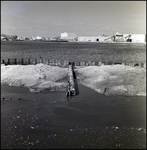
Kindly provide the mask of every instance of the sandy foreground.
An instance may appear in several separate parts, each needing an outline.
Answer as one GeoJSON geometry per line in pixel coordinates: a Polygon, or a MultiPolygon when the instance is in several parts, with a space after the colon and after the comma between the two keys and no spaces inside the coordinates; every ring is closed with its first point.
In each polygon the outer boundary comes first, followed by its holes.
{"type": "Polygon", "coordinates": [[[82,148],[89,149],[119,149],[117,148],[126,149],[146,149],[146,96],[140,96],[145,94],[145,69],[139,68],[134,68],[120,65],[110,66],[105,66],[97,67],[99,66],[76,67],[75,68],[76,75],[78,79],[78,84],[79,94],[70,98],[66,98],[65,89],[67,85],[68,68],[63,68],[41,64],[36,65],[22,66],[21,65],[7,66],[1,65],[1,144],[1,148],[4,149],[52,149],[69,149],[73,148],[82,149],[82,148]]]}
{"type": "MultiPolygon", "coordinates": [[[[122,65],[113,65],[109,66],[107,65],[105,66],[88,66],[84,67],[76,66],[75,69],[76,74],[78,79],[79,79],[82,84],[94,90],[99,93],[107,95],[114,95],[137,96],[146,96],[146,69],[137,67],[126,66],[122,65]]],[[[67,86],[68,68],[63,68],[55,66],[51,66],[43,64],[38,64],[36,65],[29,65],[25,66],[21,65],[11,65],[9,66],[1,65],[1,84],[4,85],[23,87],[28,87],[31,92],[50,91],[65,91],[65,90],[67,86]]]]}

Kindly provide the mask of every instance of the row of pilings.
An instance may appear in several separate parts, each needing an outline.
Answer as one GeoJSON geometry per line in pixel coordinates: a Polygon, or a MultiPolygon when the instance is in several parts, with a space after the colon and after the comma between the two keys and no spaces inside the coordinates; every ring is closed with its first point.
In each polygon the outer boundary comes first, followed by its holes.
{"type": "MultiPolygon", "coordinates": [[[[1,64],[10,65],[33,65],[41,63],[53,66],[68,67],[69,65],[70,60],[51,59],[44,59],[40,57],[41,58],[33,58],[35,59],[30,58],[26,59],[28,58],[19,58],[5,59],[1,59],[1,64]]],[[[146,62],[136,62],[130,61],[124,62],[120,62],[116,61],[118,62],[102,61],[76,61],[74,62],[75,66],[95,66],[110,65],[114,65],[119,64],[135,67],[137,66],[142,68],[146,68],[146,62]]]]}
{"type": "Polygon", "coordinates": [[[76,95],[75,88],[74,75],[73,76],[74,68],[74,64],[75,66],[74,62],[69,62],[68,75],[68,86],[66,95],[67,97],[70,96],[76,95]]]}

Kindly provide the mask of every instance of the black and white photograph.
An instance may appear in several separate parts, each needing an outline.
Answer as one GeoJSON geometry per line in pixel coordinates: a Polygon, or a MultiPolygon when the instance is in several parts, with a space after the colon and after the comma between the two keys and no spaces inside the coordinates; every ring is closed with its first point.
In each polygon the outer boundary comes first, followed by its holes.
{"type": "Polygon", "coordinates": [[[146,149],[146,1],[1,1],[1,149],[146,149]]]}

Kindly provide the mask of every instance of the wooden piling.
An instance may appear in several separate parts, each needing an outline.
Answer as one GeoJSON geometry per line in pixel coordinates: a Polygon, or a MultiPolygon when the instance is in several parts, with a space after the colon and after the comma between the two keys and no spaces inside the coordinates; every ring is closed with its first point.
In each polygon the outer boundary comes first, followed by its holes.
{"type": "Polygon", "coordinates": [[[98,66],[101,66],[102,62],[100,60],[98,63],[98,66]]]}
{"type": "Polygon", "coordinates": [[[9,58],[7,64],[10,65],[10,60],[9,58]]]}
{"type": "Polygon", "coordinates": [[[76,66],[80,66],[80,62],[75,62],[76,66]]]}
{"type": "Polygon", "coordinates": [[[129,66],[133,67],[131,66],[133,66],[132,62],[129,62],[129,66]]]}
{"type": "Polygon", "coordinates": [[[143,68],[144,64],[144,63],[141,62],[140,67],[143,68]]]}
{"type": "Polygon", "coordinates": [[[29,57],[28,59],[28,65],[30,65],[31,64],[30,59],[29,57]]]}
{"type": "Polygon", "coordinates": [[[126,65],[125,62],[122,62],[122,65],[126,65]]]}
{"type": "Polygon", "coordinates": [[[58,62],[58,66],[61,66],[61,60],[59,58],[58,62]]]}
{"type": "Polygon", "coordinates": [[[37,58],[35,58],[35,66],[37,63],[37,58]]]}
{"type": "Polygon", "coordinates": [[[51,65],[51,61],[52,60],[48,59],[48,65],[51,65]]]}
{"type": "Polygon", "coordinates": [[[98,65],[98,61],[96,61],[95,63],[96,67],[98,65]]]}
{"type": "Polygon", "coordinates": [[[48,59],[44,59],[44,64],[48,65],[48,59]]]}
{"type": "Polygon", "coordinates": [[[95,66],[95,62],[92,62],[92,66],[95,66]]]}
{"type": "Polygon", "coordinates": [[[64,65],[62,66],[67,67],[67,62],[68,61],[64,60],[64,65]]]}
{"type": "Polygon", "coordinates": [[[73,71],[74,68],[73,63],[69,62],[68,76],[69,80],[68,78],[68,86],[66,94],[67,98],[69,96],[76,95],[75,88],[74,78],[73,71]]]}
{"type": "Polygon", "coordinates": [[[17,59],[15,57],[14,62],[14,64],[17,65],[17,59]]]}
{"type": "Polygon", "coordinates": [[[58,60],[56,58],[55,60],[55,66],[59,65],[58,64],[58,60]]]}
{"type": "Polygon", "coordinates": [[[23,59],[22,57],[21,62],[22,66],[24,64],[23,59]]]}
{"type": "Polygon", "coordinates": [[[39,63],[43,63],[43,59],[40,57],[39,63]]]}
{"type": "Polygon", "coordinates": [[[88,62],[85,62],[85,66],[88,66],[88,62]]]}

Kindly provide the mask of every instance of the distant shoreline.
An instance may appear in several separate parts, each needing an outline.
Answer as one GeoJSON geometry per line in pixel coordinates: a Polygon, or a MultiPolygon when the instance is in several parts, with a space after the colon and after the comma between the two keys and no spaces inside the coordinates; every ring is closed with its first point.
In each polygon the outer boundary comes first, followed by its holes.
{"type": "Polygon", "coordinates": [[[98,42],[100,41],[96,42],[88,42],[74,41],[67,41],[69,42],[65,41],[35,41],[31,40],[17,41],[7,41],[1,40],[1,42],[36,42],[49,43],[98,43],[96,44],[102,43],[106,43],[119,44],[146,44],[146,42],[111,42],[113,41],[109,42],[108,41],[106,42],[98,42]]]}

